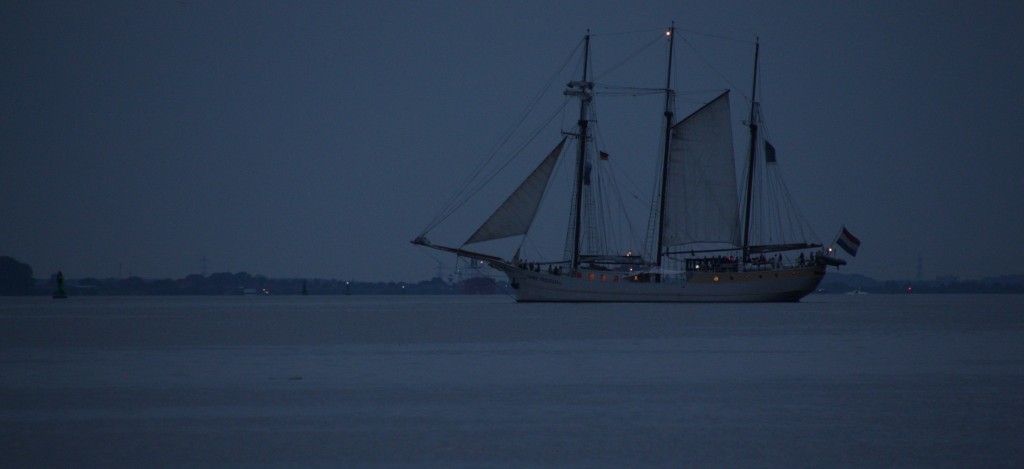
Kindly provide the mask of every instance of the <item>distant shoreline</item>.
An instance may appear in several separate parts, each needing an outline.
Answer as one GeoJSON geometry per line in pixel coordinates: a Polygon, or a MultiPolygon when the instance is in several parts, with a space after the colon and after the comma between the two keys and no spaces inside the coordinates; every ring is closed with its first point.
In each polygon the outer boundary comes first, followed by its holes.
{"type": "MultiPolygon", "coordinates": [[[[277,279],[243,273],[212,274],[206,277],[196,274],[180,279],[145,279],[138,277],[119,279],[68,279],[64,284],[69,296],[126,296],[149,295],[181,296],[198,295],[402,295],[511,294],[512,290],[505,281],[486,280],[493,286],[488,289],[473,288],[469,290],[464,283],[451,283],[438,278],[416,282],[371,282],[352,280],[322,279],[277,279]]],[[[935,280],[918,282],[893,280],[879,281],[859,275],[829,274],[820,286],[818,293],[831,294],[843,294],[857,292],[867,294],[1024,294],[1024,282],[1019,281],[1019,276],[979,280],[935,280]]],[[[51,295],[56,287],[54,280],[37,280],[32,292],[22,292],[16,296],[51,295]]]]}
{"type": "MultiPolygon", "coordinates": [[[[220,272],[207,275],[194,274],[178,279],[146,279],[136,276],[124,278],[75,278],[73,273],[55,272],[46,279],[35,278],[30,266],[7,256],[0,256],[0,296],[49,296],[58,290],[60,284],[69,296],[125,296],[148,295],[180,296],[197,295],[391,295],[514,294],[505,278],[476,275],[456,281],[445,280],[440,277],[414,282],[373,282],[350,279],[286,278],[269,278],[259,274],[220,272]]],[[[863,275],[829,272],[819,287],[818,293],[835,294],[858,293],[881,294],[1024,294],[1024,274],[995,276],[978,280],[964,280],[951,276],[939,277],[932,280],[896,280],[880,281],[863,275]]]]}

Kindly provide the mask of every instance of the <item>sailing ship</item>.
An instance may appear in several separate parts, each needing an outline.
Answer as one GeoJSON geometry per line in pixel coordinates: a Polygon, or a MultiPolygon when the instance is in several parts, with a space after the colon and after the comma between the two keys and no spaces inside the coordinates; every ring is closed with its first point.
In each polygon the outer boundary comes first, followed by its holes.
{"type": "Polygon", "coordinates": [[[655,182],[650,208],[646,252],[597,252],[594,225],[607,222],[603,216],[595,216],[591,180],[594,164],[608,158],[604,152],[594,149],[592,110],[598,87],[589,68],[591,36],[589,30],[583,41],[582,77],[569,83],[563,94],[580,102],[575,129],[561,132],[562,138],[527,177],[460,247],[432,243],[427,237],[434,224],[423,231],[412,243],[482,262],[506,274],[519,302],[766,302],[797,301],[814,291],[825,275],[827,266],[845,264],[819,243],[804,240],[767,243],[752,240],[752,215],[756,206],[754,174],[768,174],[764,167],[776,164],[775,149],[759,134],[760,110],[756,100],[759,46],[755,41],[753,88],[749,119],[745,123],[751,133],[743,181],[737,181],[729,91],[724,91],[679,121],[674,120],[675,93],[672,89],[672,58],[675,26],[664,32],[668,39],[668,75],[664,89],[665,100],[659,176],[655,182]],[[559,160],[569,153],[575,156],[565,246],[559,259],[529,262],[521,257],[522,240],[510,258],[466,247],[489,241],[528,236],[559,160]],[[575,144],[575,152],[568,151],[570,141],[575,144]]]}

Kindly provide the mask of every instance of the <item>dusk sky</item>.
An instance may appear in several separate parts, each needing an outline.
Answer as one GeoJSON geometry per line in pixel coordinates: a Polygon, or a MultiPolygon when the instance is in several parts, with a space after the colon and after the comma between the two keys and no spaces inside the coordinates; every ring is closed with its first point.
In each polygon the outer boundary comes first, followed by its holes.
{"type": "MultiPolygon", "coordinates": [[[[4,2],[1,7],[0,252],[31,265],[37,278],[62,270],[69,278],[128,276],[176,278],[195,273],[227,271],[286,277],[419,281],[436,274],[435,253],[410,244],[479,159],[483,158],[589,29],[596,35],[667,27],[674,20],[685,38],[689,31],[732,38],[714,60],[736,67],[722,70],[741,92],[749,93],[753,39],[760,37],[764,108],[790,190],[821,240],[828,243],[843,223],[863,241],[859,255],[840,271],[888,279],[915,278],[919,255],[927,278],[955,274],[967,278],[1024,273],[1024,132],[1017,128],[1024,105],[1024,2],[977,2],[529,1],[217,2],[183,0],[139,2],[4,2]]],[[[687,79],[687,65],[679,65],[676,87],[680,90],[704,85],[687,79]]],[[[477,225],[459,227],[468,236],[477,225]]]]}

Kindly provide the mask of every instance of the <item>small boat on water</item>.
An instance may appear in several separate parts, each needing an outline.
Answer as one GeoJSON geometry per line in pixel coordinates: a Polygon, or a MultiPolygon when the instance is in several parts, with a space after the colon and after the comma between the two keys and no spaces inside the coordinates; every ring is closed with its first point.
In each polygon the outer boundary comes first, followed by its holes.
{"type": "MultiPolygon", "coordinates": [[[[568,83],[563,95],[579,101],[575,128],[563,131],[557,144],[495,211],[459,247],[433,243],[427,238],[436,223],[432,223],[411,243],[479,261],[506,274],[519,302],[764,302],[797,301],[816,289],[829,267],[845,264],[819,242],[769,236],[771,242],[756,241],[752,225],[771,211],[760,209],[752,221],[763,187],[780,189],[783,195],[768,197],[768,203],[793,204],[777,170],[775,148],[760,134],[761,114],[756,98],[759,45],[755,42],[754,75],[747,126],[750,134],[744,179],[737,181],[729,89],[720,93],[678,121],[675,117],[676,95],[672,87],[672,54],[676,31],[674,27],[664,32],[668,48],[668,75],[665,88],[654,90],[665,95],[659,177],[655,178],[649,209],[646,238],[641,249],[613,249],[603,236],[603,227],[610,222],[607,210],[598,206],[604,199],[597,192],[596,167],[609,159],[595,135],[594,101],[602,94],[603,85],[595,82],[589,65],[591,34],[584,36],[582,51],[582,76],[568,83]],[[560,159],[574,157],[568,204],[568,228],[560,258],[528,262],[521,254],[560,159]],[[511,256],[488,253],[466,246],[519,236],[521,241],[511,256]],[[755,181],[775,176],[778,182],[755,187],[755,181]]],[[[794,221],[792,210],[781,220],[771,220],[772,227],[794,221]]],[[[796,229],[800,236],[811,230],[796,229]]]]}

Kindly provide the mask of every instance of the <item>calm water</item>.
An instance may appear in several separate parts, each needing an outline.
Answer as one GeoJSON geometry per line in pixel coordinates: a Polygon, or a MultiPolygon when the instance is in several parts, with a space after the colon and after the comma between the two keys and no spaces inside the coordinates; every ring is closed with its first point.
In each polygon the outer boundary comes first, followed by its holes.
{"type": "Polygon", "coordinates": [[[860,296],[812,296],[797,305],[519,305],[504,297],[208,297],[70,298],[0,298],[0,464],[4,467],[182,467],[524,466],[937,467],[1020,467],[1024,452],[1024,296],[868,295],[860,296]]]}

